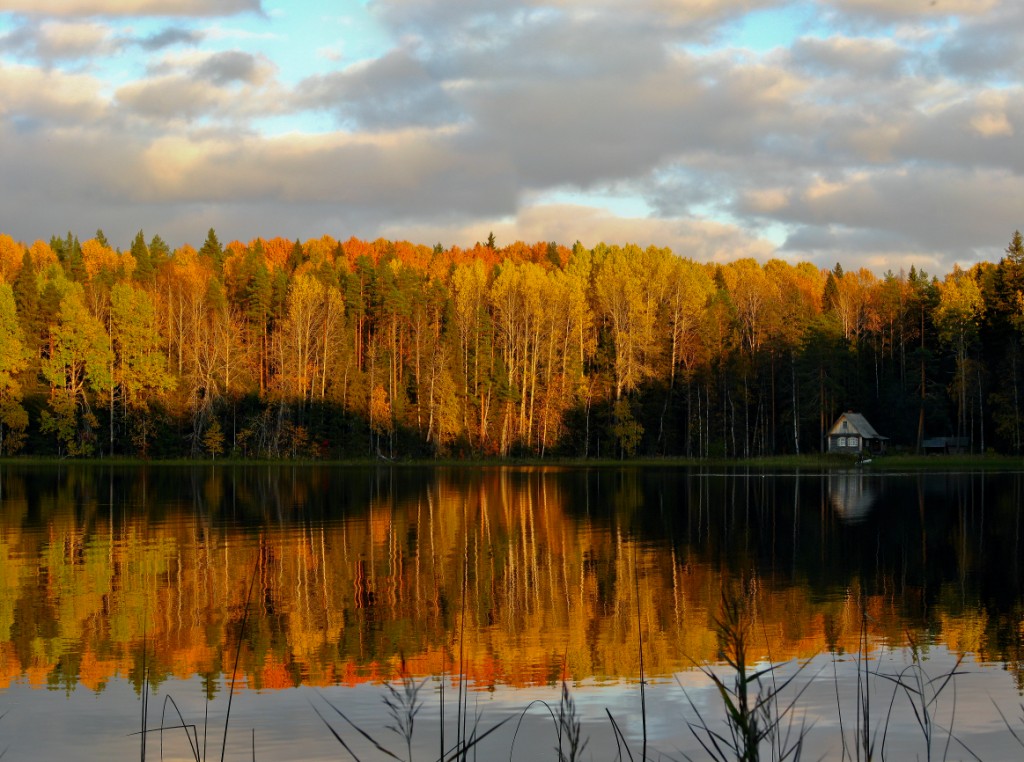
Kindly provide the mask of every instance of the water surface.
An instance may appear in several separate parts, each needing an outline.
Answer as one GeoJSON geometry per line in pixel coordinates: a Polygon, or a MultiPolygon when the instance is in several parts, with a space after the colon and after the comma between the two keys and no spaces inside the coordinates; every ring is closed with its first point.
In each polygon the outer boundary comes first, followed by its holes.
{"type": "MultiPolygon", "coordinates": [[[[765,663],[814,659],[804,675],[827,673],[829,690],[802,700],[827,751],[840,737],[834,730],[836,685],[850,686],[865,633],[871,658],[896,674],[919,654],[929,674],[940,674],[964,657],[955,727],[999,758],[1007,736],[989,695],[1018,719],[1024,627],[1020,570],[1022,474],[930,474],[706,472],[665,468],[576,468],[100,467],[0,465],[0,702],[0,744],[14,760],[70,752],[78,760],[138,755],[142,683],[148,684],[151,727],[167,694],[200,726],[207,711],[218,756],[232,673],[235,681],[229,748],[236,758],[250,758],[254,732],[259,759],[337,758],[342,751],[311,707],[333,703],[387,736],[382,683],[406,674],[426,679],[418,725],[422,758],[436,757],[442,712],[454,724],[460,685],[490,723],[519,713],[535,697],[557,704],[562,679],[572,684],[598,759],[615,757],[605,709],[618,716],[629,738],[639,739],[639,659],[650,682],[649,735],[665,751],[693,744],[682,717],[693,718],[688,696],[715,714],[715,695],[693,665],[715,663],[721,654],[715,626],[723,589],[748,601],[753,618],[752,658],[765,663]]],[[[547,755],[553,742],[549,719],[514,743],[527,759],[533,742],[547,755]]],[[[513,742],[494,734],[505,756],[513,742]]]]}

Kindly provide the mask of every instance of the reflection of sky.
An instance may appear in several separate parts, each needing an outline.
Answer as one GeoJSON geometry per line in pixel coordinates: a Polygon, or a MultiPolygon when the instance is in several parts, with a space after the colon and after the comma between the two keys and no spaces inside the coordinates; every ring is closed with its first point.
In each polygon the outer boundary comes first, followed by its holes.
{"type": "MultiPolygon", "coordinates": [[[[227,758],[250,758],[254,729],[257,759],[336,760],[345,754],[311,707],[317,706],[362,759],[378,757],[326,703],[330,701],[384,746],[402,755],[405,746],[385,726],[389,724],[381,686],[363,684],[353,688],[303,689],[239,693],[233,698],[227,758]]],[[[0,712],[9,712],[0,725],[0,748],[7,746],[9,759],[61,759],[73,752],[75,760],[129,759],[138,752],[139,698],[124,680],[113,680],[101,695],[80,688],[55,701],[55,692],[15,684],[0,695],[0,712]]],[[[479,714],[478,732],[486,731],[507,717],[512,718],[480,746],[480,759],[508,758],[510,748],[514,759],[552,758],[555,736],[550,713],[538,703],[522,714],[531,701],[544,702],[557,712],[560,685],[515,690],[510,688],[468,692],[470,721],[479,714]]],[[[992,705],[996,702],[1019,731],[1021,724],[1013,682],[1003,670],[966,660],[956,678],[954,729],[955,736],[984,759],[1018,759],[1022,753],[992,705]]],[[[784,695],[792,698],[798,690],[796,726],[805,720],[808,727],[806,758],[840,755],[839,717],[850,734],[855,719],[856,661],[851,655],[834,662],[827,653],[813,658],[784,695]],[[842,699],[837,710],[836,689],[842,699]]],[[[653,680],[646,688],[648,752],[704,756],[685,723],[696,719],[688,700],[692,700],[710,723],[723,717],[715,690],[701,672],[680,672],[677,680],[653,680]]],[[[641,744],[640,691],[636,682],[600,684],[585,682],[571,688],[589,743],[584,758],[615,759],[616,749],[606,710],[613,715],[637,758],[641,744]]],[[[905,696],[897,696],[885,746],[888,759],[901,759],[924,755],[923,741],[905,696]]],[[[156,727],[166,694],[172,696],[188,722],[198,722],[201,741],[204,705],[199,678],[166,682],[150,699],[150,727],[156,727]]],[[[424,704],[416,720],[414,758],[437,757],[439,705],[438,682],[431,680],[419,694],[424,704]]],[[[914,679],[908,650],[876,652],[869,664],[871,672],[914,679]]],[[[209,707],[207,758],[216,758],[223,736],[226,690],[221,690],[209,707]]],[[[880,727],[893,692],[892,682],[872,676],[872,727],[880,727]]],[[[943,647],[932,647],[922,665],[925,679],[943,676],[953,669],[956,657],[943,647]]],[[[934,717],[941,726],[948,725],[954,709],[952,685],[934,703],[934,717]]],[[[448,682],[445,687],[446,745],[453,740],[457,693],[448,682]]],[[[165,760],[189,758],[181,730],[165,737],[165,760]]],[[[146,743],[153,758],[159,751],[159,738],[154,733],[146,743]]],[[[798,665],[789,661],[776,675],[783,681],[798,665]]],[[[950,758],[962,758],[964,750],[954,743],[950,758]]],[[[945,736],[936,732],[937,749],[945,745],[945,736]]]]}

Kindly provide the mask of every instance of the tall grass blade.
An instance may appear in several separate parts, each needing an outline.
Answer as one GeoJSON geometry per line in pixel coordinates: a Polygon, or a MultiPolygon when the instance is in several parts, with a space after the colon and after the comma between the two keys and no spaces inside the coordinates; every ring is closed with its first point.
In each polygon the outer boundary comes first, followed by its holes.
{"type": "Polygon", "coordinates": [[[606,707],[605,711],[611,723],[618,747],[618,756],[621,760],[621,753],[623,748],[624,748],[631,762],[634,762],[634,759],[624,736],[618,724],[609,710],[606,707]]]}
{"type": "Polygon", "coordinates": [[[633,551],[633,556],[635,591],[637,602],[637,623],[640,679],[642,734],[642,760],[647,760],[647,723],[644,668],[642,630],[642,622],[640,604],[639,570],[635,545],[633,551]]]}
{"type": "MultiPolygon", "coordinates": [[[[992,701],[993,705],[1000,716],[1004,724],[1011,735],[1017,743],[1019,745],[1024,749],[1024,739],[1018,735],[994,699],[992,701]]],[[[1024,716],[1024,704],[1021,705],[1022,712],[1022,716],[1024,716]]]]}
{"type": "Polygon", "coordinates": [[[357,725],[342,711],[325,697],[320,694],[323,701],[352,728],[376,748],[381,753],[399,762],[403,762],[401,758],[383,746],[368,733],[357,725]]]}
{"type": "Polygon", "coordinates": [[[535,699],[527,704],[522,711],[519,716],[513,736],[509,752],[509,762],[512,762],[515,745],[522,723],[530,709],[536,704],[543,706],[550,714],[553,722],[557,723],[556,717],[554,711],[548,703],[541,699],[535,699]]]}
{"type": "Polygon", "coordinates": [[[165,725],[164,719],[166,715],[167,707],[168,703],[170,703],[178,717],[187,738],[192,756],[195,762],[200,762],[197,730],[195,724],[187,725],[180,710],[172,696],[168,695],[165,698],[161,714],[160,733],[160,739],[161,759],[163,756],[163,732],[165,725]],[[188,732],[188,728],[192,728],[195,733],[195,740],[188,732]]]}
{"type": "Polygon", "coordinates": [[[228,698],[228,704],[225,719],[224,733],[222,745],[221,762],[224,762],[229,723],[240,655],[244,638],[245,627],[247,622],[252,592],[258,575],[259,563],[257,559],[250,582],[245,602],[232,673],[228,698]]]}
{"type": "MultiPolygon", "coordinates": [[[[476,735],[475,730],[472,736],[461,749],[457,749],[453,750],[452,754],[460,754],[464,756],[471,750],[475,750],[478,745],[490,735],[511,720],[511,717],[506,717],[479,736],[476,735]]],[[[439,762],[445,762],[443,756],[439,762]]]]}
{"type": "MultiPolygon", "coordinates": [[[[146,728],[148,721],[148,675],[147,652],[147,633],[144,627],[143,634],[142,674],[141,729],[140,749],[141,757],[141,762],[145,762],[146,754],[146,728]]],[[[147,616],[145,606],[143,616],[147,616]]]]}
{"type": "Polygon", "coordinates": [[[352,750],[341,736],[319,710],[317,707],[310,702],[311,707],[325,725],[329,731],[339,743],[350,755],[357,762],[359,762],[359,758],[352,750]]]}

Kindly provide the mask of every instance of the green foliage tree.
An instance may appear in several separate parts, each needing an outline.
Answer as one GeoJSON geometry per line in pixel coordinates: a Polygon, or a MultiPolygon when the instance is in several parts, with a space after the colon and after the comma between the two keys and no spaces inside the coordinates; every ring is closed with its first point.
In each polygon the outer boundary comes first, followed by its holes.
{"type": "Polygon", "coordinates": [[[26,351],[37,358],[45,327],[41,310],[41,299],[35,267],[29,252],[26,250],[23,256],[22,265],[12,285],[16,311],[24,338],[26,351]]]}
{"type": "Polygon", "coordinates": [[[114,354],[113,363],[112,394],[117,392],[122,402],[122,420],[132,428],[132,439],[142,455],[146,455],[152,427],[148,417],[149,399],[157,397],[173,387],[173,380],[166,368],[166,357],[160,350],[160,342],[155,309],[149,294],[126,283],[118,283],[112,288],[110,300],[111,336],[114,354]]]}
{"type": "Polygon", "coordinates": [[[223,266],[224,258],[224,251],[214,229],[210,228],[204,243],[198,252],[200,256],[209,260],[213,265],[215,273],[220,273],[223,266]]]}
{"type": "Polygon", "coordinates": [[[389,241],[260,239],[223,248],[211,228],[200,253],[185,244],[172,254],[157,235],[147,244],[141,230],[120,260],[98,237],[79,246],[72,233],[27,247],[6,236],[0,242],[27,362],[11,374],[29,398],[43,382],[50,386],[50,402],[42,421],[65,454],[95,449],[95,410],[110,408],[111,443],[119,430],[143,454],[155,443],[173,453],[175,437],[155,437],[158,424],[192,431],[190,448],[198,456],[215,409],[233,448],[244,431],[250,452],[366,452],[367,434],[389,455],[400,447],[489,454],[562,452],[588,455],[611,439],[619,452],[750,455],[813,450],[839,410],[859,409],[902,444],[956,430],[980,443],[986,430],[998,449],[1024,451],[1024,240],[1015,232],[1002,259],[936,280],[918,269],[878,279],[868,271],[748,259],[717,265],[693,262],[653,247],[513,243],[496,266],[496,240],[467,251],[389,241]]]}
{"type": "Polygon", "coordinates": [[[134,277],[136,281],[143,283],[148,283],[153,279],[154,269],[150,250],[145,241],[144,233],[141,229],[133,240],[130,250],[130,252],[135,261],[134,277]]]}
{"type": "Polygon", "coordinates": [[[42,373],[51,386],[49,409],[42,412],[41,431],[55,434],[61,447],[70,456],[90,455],[95,447],[95,433],[98,423],[90,405],[89,392],[99,393],[111,391],[111,368],[109,343],[104,326],[85,306],[83,289],[77,283],[65,283],[56,325],[52,328],[50,355],[42,362],[42,373]]]}
{"type": "Polygon", "coordinates": [[[225,436],[218,419],[214,417],[203,435],[203,447],[213,460],[223,454],[225,445],[225,436]]]}
{"type": "Polygon", "coordinates": [[[21,327],[18,322],[13,289],[9,284],[0,283],[0,456],[12,454],[21,448],[28,423],[28,415],[22,404],[22,390],[17,377],[25,370],[28,363],[21,327]]]}
{"type": "Polygon", "coordinates": [[[644,428],[635,418],[628,400],[622,399],[615,402],[613,408],[613,418],[612,433],[622,457],[633,457],[642,439],[644,428]]]}
{"type": "Polygon", "coordinates": [[[155,268],[171,257],[171,251],[168,245],[159,234],[154,234],[149,243],[149,251],[151,260],[155,268]]]}

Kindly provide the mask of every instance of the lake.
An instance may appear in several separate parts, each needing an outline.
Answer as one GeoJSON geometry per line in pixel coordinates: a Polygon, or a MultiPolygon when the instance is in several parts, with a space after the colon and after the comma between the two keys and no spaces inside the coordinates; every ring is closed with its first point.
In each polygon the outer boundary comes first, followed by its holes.
{"type": "MultiPolygon", "coordinates": [[[[382,758],[345,720],[345,716],[403,759],[409,753],[383,700],[405,680],[419,688],[413,750],[415,759],[435,759],[458,739],[500,727],[480,742],[480,759],[554,757],[554,722],[564,680],[589,743],[584,757],[614,760],[622,743],[639,759],[646,722],[649,755],[704,756],[688,722],[720,723],[725,714],[711,679],[694,665],[713,670],[731,686],[719,639],[723,592],[745,606],[750,663],[781,665],[776,681],[796,675],[784,695],[793,699],[813,757],[840,758],[844,735],[851,744],[857,717],[857,677],[869,670],[870,724],[889,757],[926,754],[926,735],[914,720],[911,680],[931,698],[932,742],[940,757],[951,725],[950,758],[1010,759],[1024,754],[1002,719],[1023,734],[1024,614],[1021,579],[1023,473],[773,473],[750,470],[551,467],[28,466],[0,465],[0,747],[9,759],[102,760],[140,755],[144,696],[149,728],[182,723],[165,699],[170,696],[198,736],[201,758],[256,759],[338,759],[346,756],[335,732],[363,759],[382,758]]],[[[164,735],[164,759],[194,759],[179,728],[164,735]]],[[[160,759],[159,734],[148,733],[147,757],[160,759]]]]}

